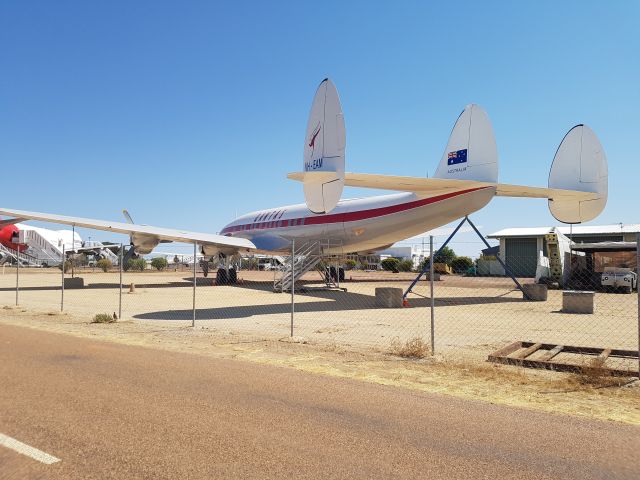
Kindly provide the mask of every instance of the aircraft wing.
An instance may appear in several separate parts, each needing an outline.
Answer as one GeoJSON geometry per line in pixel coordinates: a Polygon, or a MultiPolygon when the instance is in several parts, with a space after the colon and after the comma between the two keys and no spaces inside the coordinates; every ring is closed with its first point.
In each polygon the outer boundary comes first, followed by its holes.
{"type": "MultiPolygon", "coordinates": [[[[412,192],[420,194],[438,194],[442,192],[463,190],[467,189],[492,187],[496,189],[496,196],[536,198],[544,198],[554,200],[574,200],[581,201],[596,200],[600,198],[599,194],[590,192],[574,190],[534,187],[477,181],[473,180],[463,180],[399,176],[353,173],[345,173],[345,185],[356,187],[412,192]]],[[[289,179],[303,181],[305,177],[315,172],[306,172],[302,174],[289,174],[289,179]]]]}
{"type": "Polygon", "coordinates": [[[252,242],[246,239],[207,233],[194,232],[143,225],[99,220],[43,213],[0,208],[0,215],[12,216],[24,220],[34,220],[80,227],[126,234],[132,234],[162,240],[189,243],[196,242],[200,245],[212,245],[243,250],[252,250],[256,248],[252,242]]]}

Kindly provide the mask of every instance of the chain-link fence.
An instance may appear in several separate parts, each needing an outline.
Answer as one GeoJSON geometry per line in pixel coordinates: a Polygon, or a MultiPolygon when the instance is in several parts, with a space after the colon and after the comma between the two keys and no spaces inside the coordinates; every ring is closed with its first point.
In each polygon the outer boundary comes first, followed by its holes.
{"type": "MultiPolygon", "coordinates": [[[[418,345],[444,358],[484,361],[493,355],[493,360],[532,366],[573,364],[595,360],[613,369],[638,372],[639,322],[635,247],[625,253],[574,248],[556,263],[525,256],[507,255],[502,265],[497,258],[487,255],[474,258],[437,256],[432,266],[428,258],[405,260],[343,254],[322,255],[321,244],[316,252],[306,244],[298,245],[296,254],[246,256],[222,266],[197,259],[195,283],[193,256],[184,256],[153,266],[141,261],[121,272],[119,266],[78,265],[63,274],[61,268],[29,268],[6,264],[0,267],[0,303],[47,311],[63,311],[89,322],[97,314],[156,325],[183,327],[191,326],[195,315],[195,326],[233,341],[256,340],[276,340],[292,335],[312,343],[349,348],[394,352],[408,345],[418,345]],[[426,266],[425,273],[408,292],[420,269],[426,266]],[[296,279],[292,293],[290,278],[296,279]]],[[[482,243],[464,248],[481,251],[482,243]]],[[[435,241],[434,252],[442,245],[435,241]]],[[[451,244],[457,250],[464,246],[451,244]]]]}

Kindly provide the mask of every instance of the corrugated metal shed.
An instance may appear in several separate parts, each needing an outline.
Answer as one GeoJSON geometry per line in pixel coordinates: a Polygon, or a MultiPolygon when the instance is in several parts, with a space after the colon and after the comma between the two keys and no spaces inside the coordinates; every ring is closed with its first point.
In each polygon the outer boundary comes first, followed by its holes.
{"type": "MultiPolygon", "coordinates": [[[[579,225],[574,225],[572,231],[573,235],[589,236],[633,234],[640,233],[640,224],[613,224],[611,225],[595,225],[591,226],[579,225]]],[[[521,228],[509,228],[498,231],[488,235],[488,238],[521,237],[535,237],[542,236],[551,231],[555,227],[525,227],[521,228]]],[[[570,226],[561,226],[556,228],[565,235],[569,235],[571,231],[570,226]]]]}

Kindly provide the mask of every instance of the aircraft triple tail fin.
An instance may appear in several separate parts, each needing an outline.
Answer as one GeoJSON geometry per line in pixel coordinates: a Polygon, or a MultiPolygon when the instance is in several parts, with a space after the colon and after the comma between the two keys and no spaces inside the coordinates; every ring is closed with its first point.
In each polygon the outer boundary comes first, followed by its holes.
{"type": "Polygon", "coordinates": [[[541,188],[498,183],[498,157],[495,139],[489,118],[485,111],[477,105],[473,104],[467,106],[460,115],[454,126],[444,153],[434,177],[440,179],[453,180],[452,187],[458,182],[460,189],[471,186],[476,182],[477,186],[494,184],[497,196],[548,198],[550,212],[559,221],[565,223],[579,223],[591,220],[599,215],[606,205],[608,184],[607,161],[602,147],[595,133],[586,125],[577,125],[566,134],[555,155],[549,176],[548,188],[541,188]]]}
{"type": "Polygon", "coordinates": [[[582,223],[596,218],[605,207],[608,193],[608,175],[606,155],[595,133],[585,125],[577,125],[566,134],[556,152],[549,175],[548,188],[532,187],[498,183],[498,154],[492,126],[487,114],[479,105],[469,104],[459,116],[453,128],[444,153],[433,178],[392,176],[371,174],[345,173],[345,137],[344,120],[337,92],[332,82],[326,78],[319,86],[314,99],[308,123],[304,154],[304,172],[290,173],[287,178],[303,182],[306,204],[313,213],[327,213],[337,205],[344,185],[368,188],[413,192],[426,196],[477,188],[493,188],[497,196],[548,198],[550,211],[557,220],[564,223],[582,223]]]}
{"type": "Polygon", "coordinates": [[[555,199],[553,195],[549,200],[549,208],[554,218],[565,223],[580,223],[594,219],[600,214],[606,205],[608,194],[608,167],[605,152],[596,134],[587,126],[582,124],[574,127],[566,134],[555,154],[549,176],[548,184],[550,189],[568,190],[591,194],[590,198],[571,198],[559,196],[555,199]]]}
{"type": "Polygon", "coordinates": [[[324,79],[319,86],[314,98],[309,116],[304,146],[304,155],[303,160],[304,172],[300,175],[304,185],[304,193],[307,206],[313,213],[323,213],[331,211],[337,205],[343,191],[345,170],[345,148],[346,140],[344,119],[340,102],[335,85],[328,79],[324,79]]]}
{"type": "Polygon", "coordinates": [[[494,183],[498,181],[498,153],[492,126],[487,114],[479,105],[471,104],[466,106],[458,118],[453,128],[443,155],[434,175],[435,178],[462,180],[469,180],[494,183]]]}

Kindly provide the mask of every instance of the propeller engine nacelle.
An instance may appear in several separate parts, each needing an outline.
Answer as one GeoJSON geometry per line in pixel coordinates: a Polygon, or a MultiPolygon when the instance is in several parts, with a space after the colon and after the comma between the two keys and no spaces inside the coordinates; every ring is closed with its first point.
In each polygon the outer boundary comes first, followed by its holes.
{"type": "Polygon", "coordinates": [[[151,253],[160,242],[159,238],[148,235],[143,235],[134,233],[130,235],[130,240],[133,247],[133,250],[136,255],[145,255],[151,253]]]}
{"type": "Polygon", "coordinates": [[[226,248],[221,246],[211,245],[203,245],[200,250],[203,255],[207,256],[216,257],[214,256],[230,257],[238,253],[238,250],[235,248],[226,248]]]}

